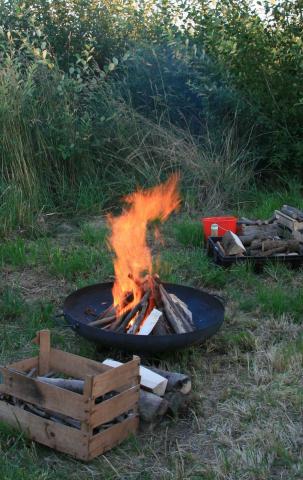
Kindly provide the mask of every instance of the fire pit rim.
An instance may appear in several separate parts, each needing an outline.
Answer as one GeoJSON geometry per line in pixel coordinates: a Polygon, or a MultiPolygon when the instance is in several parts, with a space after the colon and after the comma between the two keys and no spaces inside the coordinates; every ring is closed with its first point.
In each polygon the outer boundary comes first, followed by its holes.
{"type": "MultiPolygon", "coordinates": [[[[99,290],[108,293],[110,293],[114,282],[106,282],[86,286],[76,290],[66,297],[63,307],[63,314],[71,328],[82,336],[98,344],[110,346],[118,346],[118,348],[135,352],[141,352],[142,350],[157,352],[176,349],[195,344],[201,343],[218,331],[224,320],[224,305],[218,296],[191,286],[162,282],[166,289],[177,292],[180,296],[180,290],[183,292],[191,292],[193,297],[197,299],[201,302],[201,298],[206,299],[212,309],[216,311],[215,319],[207,319],[206,324],[199,327],[198,322],[195,321],[196,329],[192,332],[180,333],[178,334],[174,333],[167,335],[154,335],[143,336],[117,332],[107,331],[97,327],[91,326],[72,315],[69,306],[80,298],[80,304],[82,295],[93,290],[99,290]],[[143,347],[142,344],[145,339],[147,345],[143,347]]],[[[84,309],[90,305],[86,305],[82,304],[83,317],[90,315],[85,315],[84,309]]],[[[102,298],[100,298],[99,305],[102,305],[102,298]]]]}

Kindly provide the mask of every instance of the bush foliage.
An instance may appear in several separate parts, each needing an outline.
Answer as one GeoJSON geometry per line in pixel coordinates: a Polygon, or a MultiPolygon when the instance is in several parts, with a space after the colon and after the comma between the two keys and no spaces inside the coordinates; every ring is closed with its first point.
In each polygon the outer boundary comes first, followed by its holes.
{"type": "Polygon", "coordinates": [[[27,1],[7,0],[0,5],[0,160],[1,164],[0,197],[1,230],[5,233],[19,225],[30,225],[42,213],[51,209],[82,211],[93,211],[116,203],[118,197],[139,185],[148,185],[165,178],[171,170],[181,169],[186,203],[198,202],[213,210],[235,203],[252,182],[253,171],[270,169],[279,172],[302,172],[302,101],[300,89],[302,82],[302,18],[299,1],[265,4],[262,18],[247,0],[234,2],[219,0],[214,8],[213,2],[168,2],[164,0],[92,1],[87,0],[62,2],[45,0],[27,1]]]}

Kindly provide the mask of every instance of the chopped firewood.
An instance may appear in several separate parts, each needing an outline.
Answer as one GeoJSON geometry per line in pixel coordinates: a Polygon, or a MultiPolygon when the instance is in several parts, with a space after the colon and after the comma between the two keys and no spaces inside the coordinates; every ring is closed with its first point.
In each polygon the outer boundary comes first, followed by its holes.
{"type": "Polygon", "coordinates": [[[144,295],[141,300],[126,316],[122,318],[122,323],[119,318],[116,322],[118,322],[117,326],[111,329],[116,330],[123,333],[126,327],[134,316],[135,316],[137,312],[141,311],[146,303],[150,295],[150,291],[148,290],[144,295]]]}
{"type": "Polygon", "coordinates": [[[283,213],[287,215],[287,216],[299,221],[299,222],[303,222],[303,211],[291,206],[285,205],[284,204],[280,210],[283,213]]]}
{"type": "Polygon", "coordinates": [[[168,380],[166,390],[166,392],[177,391],[181,392],[183,394],[188,394],[191,390],[191,378],[187,375],[176,372],[165,371],[158,368],[153,367],[149,367],[152,371],[160,375],[168,380]]]}
{"type": "Polygon", "coordinates": [[[260,239],[275,237],[275,236],[279,236],[280,230],[279,224],[275,222],[271,224],[259,226],[250,226],[242,225],[242,230],[241,237],[251,236],[255,238],[262,238],[260,239]]]}
{"type": "Polygon", "coordinates": [[[97,320],[93,321],[87,324],[90,326],[101,326],[106,325],[112,322],[116,319],[116,315],[110,315],[112,316],[108,316],[100,318],[97,320]]]}
{"type": "Polygon", "coordinates": [[[138,335],[149,335],[163,314],[162,311],[158,310],[155,307],[144,321],[144,323],[138,332],[138,335]]]}
{"type": "Polygon", "coordinates": [[[255,241],[251,243],[250,255],[255,256],[267,257],[278,253],[300,253],[300,245],[299,241],[295,240],[271,240],[269,239],[264,241],[260,242],[255,241]]]}
{"type": "Polygon", "coordinates": [[[140,313],[137,314],[137,316],[134,321],[130,328],[128,329],[127,333],[130,334],[136,334],[142,323],[145,317],[148,307],[148,297],[147,300],[143,303],[142,304],[142,308],[140,312],[140,313]]]}
{"type": "Polygon", "coordinates": [[[262,242],[262,251],[265,251],[277,248],[284,247],[287,251],[292,252],[300,252],[300,245],[298,241],[294,240],[266,240],[262,242]]]}
{"type": "Polygon", "coordinates": [[[184,315],[182,315],[178,309],[170,296],[166,291],[163,286],[164,285],[159,285],[159,287],[164,307],[164,310],[168,321],[173,329],[175,333],[184,333],[192,331],[193,329],[184,315]]]}
{"type": "Polygon", "coordinates": [[[169,405],[167,400],[152,393],[145,391],[141,389],[140,391],[139,406],[139,413],[141,420],[149,423],[153,422],[157,420],[166,414],[169,405]]]}
{"type": "Polygon", "coordinates": [[[168,335],[168,334],[172,333],[169,326],[167,321],[164,318],[162,314],[162,317],[160,317],[152,332],[153,335],[168,335]]]}
{"type": "Polygon", "coordinates": [[[188,404],[191,400],[191,395],[186,395],[178,391],[172,391],[165,394],[164,398],[168,403],[168,411],[171,415],[176,416],[186,408],[188,404]]]}
{"type": "Polygon", "coordinates": [[[230,231],[227,231],[225,235],[222,237],[222,241],[223,247],[226,253],[226,255],[237,255],[246,252],[246,250],[243,244],[240,239],[237,235],[230,231]]]}
{"type": "Polygon", "coordinates": [[[72,391],[76,393],[83,393],[83,391],[84,381],[82,380],[71,379],[57,378],[50,378],[42,376],[37,376],[36,380],[53,385],[57,387],[72,391]]]}
{"type": "MultiPolygon", "coordinates": [[[[147,368],[141,365],[139,369],[141,378],[140,383],[141,387],[158,395],[162,396],[166,390],[167,384],[168,384],[168,380],[166,376],[162,375],[157,372],[153,371],[153,369],[147,368]]],[[[114,368],[122,365],[122,363],[111,359],[107,359],[101,363],[114,368]]]]}
{"type": "Polygon", "coordinates": [[[219,241],[217,241],[216,244],[216,246],[218,250],[221,254],[221,255],[226,256],[226,253],[223,247],[221,242],[219,241]]]}
{"type": "Polygon", "coordinates": [[[169,294],[174,303],[181,314],[185,317],[187,321],[193,328],[194,330],[194,326],[192,318],[192,313],[188,308],[186,304],[174,294],[169,294]]]}
{"type": "Polygon", "coordinates": [[[275,212],[278,224],[283,226],[286,227],[292,231],[296,231],[299,230],[303,228],[303,221],[299,221],[278,210],[275,211],[275,212]]]}

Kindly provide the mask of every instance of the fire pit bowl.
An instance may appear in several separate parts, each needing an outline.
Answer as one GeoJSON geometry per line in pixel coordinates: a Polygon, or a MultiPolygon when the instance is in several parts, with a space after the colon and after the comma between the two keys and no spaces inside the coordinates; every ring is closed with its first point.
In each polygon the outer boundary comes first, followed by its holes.
{"type": "Polygon", "coordinates": [[[64,315],[70,327],[80,335],[88,340],[93,342],[99,347],[113,347],[125,351],[140,353],[157,353],[175,350],[189,346],[201,343],[216,333],[224,321],[224,307],[221,301],[215,296],[191,287],[167,283],[163,284],[167,291],[176,295],[187,304],[193,315],[196,330],[188,333],[164,335],[136,335],[106,331],[99,327],[87,325],[94,320],[94,316],[87,312],[94,311],[98,315],[112,303],[112,283],[103,283],[85,287],[74,292],[67,297],[64,303],[63,310],[64,315]]]}

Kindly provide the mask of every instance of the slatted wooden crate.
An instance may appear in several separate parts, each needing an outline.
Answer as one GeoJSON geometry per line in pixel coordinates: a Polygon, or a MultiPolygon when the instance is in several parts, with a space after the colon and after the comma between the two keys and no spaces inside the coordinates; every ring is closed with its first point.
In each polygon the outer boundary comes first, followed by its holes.
{"type": "Polygon", "coordinates": [[[116,368],[112,368],[95,361],[56,349],[50,347],[50,331],[44,330],[38,333],[40,348],[39,355],[0,368],[2,379],[0,386],[0,394],[5,394],[0,401],[0,420],[5,422],[25,432],[31,439],[57,450],[71,455],[80,460],[88,461],[112,448],[128,437],[130,433],[136,433],[138,426],[138,405],[140,385],[139,368],[140,358],[134,356],[132,360],[116,368]],[[39,375],[45,375],[50,371],[54,371],[69,377],[84,379],[84,386],[83,395],[48,384],[26,376],[32,368],[37,368],[39,375]],[[34,414],[18,406],[18,400],[14,406],[7,401],[8,395],[41,409],[70,417],[80,422],[80,429],[67,426],[34,414]],[[102,401],[102,397],[110,392],[115,392],[114,396],[102,401]],[[110,422],[122,416],[126,418],[111,425],[110,422]]]}

